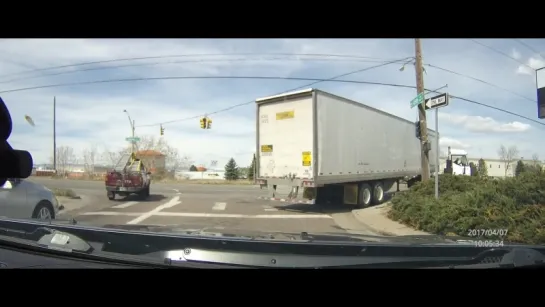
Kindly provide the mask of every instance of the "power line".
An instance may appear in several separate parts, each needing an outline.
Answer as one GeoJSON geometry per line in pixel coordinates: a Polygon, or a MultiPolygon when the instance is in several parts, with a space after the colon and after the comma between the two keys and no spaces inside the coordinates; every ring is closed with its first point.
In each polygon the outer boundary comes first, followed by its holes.
{"type": "MultiPolygon", "coordinates": [[[[389,62],[374,66],[368,67],[354,71],[332,77],[328,79],[313,79],[314,82],[285,91],[272,95],[280,95],[280,94],[305,88],[322,82],[329,81],[335,81],[342,82],[345,80],[336,80],[336,79],[350,75],[355,74],[374,69],[378,68],[395,63],[399,63],[406,62],[412,58],[407,56],[407,58],[395,60],[389,62]]],[[[235,105],[219,110],[206,114],[211,115],[227,111],[245,105],[249,104],[254,103],[254,100],[251,101],[235,105]]],[[[159,124],[167,124],[175,122],[188,120],[197,118],[200,116],[194,116],[194,117],[168,121],[159,124]]],[[[144,125],[138,127],[156,126],[158,124],[151,124],[149,125],[144,125]]],[[[305,80],[311,80],[310,78],[305,80]]]]}
{"type": "Polygon", "coordinates": [[[540,54],[542,53],[538,51],[531,46],[526,43],[520,39],[513,39],[517,42],[523,46],[530,50],[534,53],[538,55],[541,59],[545,59],[545,57],[540,54]]]}
{"type": "MultiPolygon", "coordinates": [[[[0,93],[6,93],[47,88],[94,84],[106,83],[140,81],[161,80],[190,79],[251,79],[274,80],[287,80],[310,81],[314,81],[313,83],[279,93],[279,94],[304,88],[322,82],[334,82],[360,84],[376,85],[415,89],[415,86],[399,84],[379,82],[362,81],[358,80],[341,80],[329,79],[307,78],[285,77],[248,76],[205,76],[201,77],[198,76],[194,77],[160,77],[138,78],[117,79],[80,82],[46,85],[22,88],[0,91],[0,93]]],[[[541,125],[545,125],[545,123],[535,120],[531,118],[473,100],[458,96],[450,95],[451,98],[457,99],[492,109],[521,118],[541,125]]],[[[202,115],[153,124],[137,126],[138,127],[147,127],[163,125],[176,122],[190,120],[201,117],[202,115]]],[[[205,114],[210,115],[228,111],[235,108],[253,103],[253,99],[252,101],[234,105],[229,107],[208,113],[205,114]]],[[[365,69],[348,73],[337,77],[337,78],[358,72],[378,67],[370,67],[365,69]]],[[[441,93],[433,90],[426,89],[426,91],[434,93],[441,93]]],[[[403,62],[403,60],[399,60],[396,62],[403,62]]],[[[388,65],[383,63],[381,66],[388,65]]]]}
{"type": "Polygon", "coordinates": [[[451,70],[444,68],[431,64],[423,64],[426,66],[430,67],[450,73],[456,75],[470,79],[487,85],[496,88],[510,93],[523,99],[536,103],[537,101],[510,90],[491,83],[471,76],[467,75],[451,70]]]}
{"type": "Polygon", "coordinates": [[[474,39],[469,39],[475,43],[488,49],[503,56],[512,60],[533,70],[535,71],[536,70],[532,67],[524,63],[505,53],[490,46],[484,44],[474,39]]]}
{"type": "Polygon", "coordinates": [[[541,56],[540,52],[535,49],[531,46],[526,43],[520,39],[512,39],[517,42],[521,45],[525,47],[536,54],[538,54],[541,58],[541,56]]]}
{"type": "Polygon", "coordinates": [[[172,58],[189,57],[200,56],[204,57],[213,56],[237,56],[260,55],[289,55],[312,56],[332,57],[349,58],[359,59],[392,60],[394,59],[388,59],[355,55],[330,54],[310,53],[292,54],[294,53],[221,53],[219,54],[182,54],[174,55],[152,56],[140,57],[120,58],[107,60],[83,62],[76,63],[35,69],[21,72],[8,74],[4,75],[0,75],[0,78],[19,75],[46,71],[80,66],[101,64],[117,62],[143,60],[172,58]]]}
{"type": "Polygon", "coordinates": [[[237,59],[204,59],[192,60],[160,62],[144,63],[136,63],[102,67],[94,67],[75,70],[49,73],[41,75],[19,77],[12,79],[0,81],[0,84],[10,83],[12,82],[46,77],[71,74],[76,73],[94,71],[135,67],[150,66],[172,64],[196,63],[213,62],[225,62],[248,61],[261,61],[282,60],[313,61],[351,61],[360,62],[383,63],[388,61],[383,60],[367,59],[354,60],[338,59],[302,59],[270,58],[266,59],[260,58],[253,59],[243,58],[237,59]]]}

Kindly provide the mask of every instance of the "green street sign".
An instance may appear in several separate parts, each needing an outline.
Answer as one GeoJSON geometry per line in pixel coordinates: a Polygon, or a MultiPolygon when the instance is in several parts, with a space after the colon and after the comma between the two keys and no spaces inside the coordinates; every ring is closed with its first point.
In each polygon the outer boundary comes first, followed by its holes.
{"type": "Polygon", "coordinates": [[[413,108],[418,105],[424,102],[424,93],[420,93],[412,100],[411,100],[410,104],[411,108],[413,108]]]}
{"type": "Polygon", "coordinates": [[[125,140],[131,142],[136,142],[140,141],[140,138],[138,137],[126,137],[125,140]]]}

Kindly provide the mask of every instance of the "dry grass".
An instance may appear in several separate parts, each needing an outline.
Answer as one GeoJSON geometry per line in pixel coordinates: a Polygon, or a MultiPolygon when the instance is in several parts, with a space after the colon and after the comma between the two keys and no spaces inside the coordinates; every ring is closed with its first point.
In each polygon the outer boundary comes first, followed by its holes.
{"type": "Polygon", "coordinates": [[[66,197],[70,197],[74,198],[78,196],[77,195],[73,190],[69,189],[63,189],[54,188],[52,190],[54,194],[54,195],[59,196],[66,197]]]}

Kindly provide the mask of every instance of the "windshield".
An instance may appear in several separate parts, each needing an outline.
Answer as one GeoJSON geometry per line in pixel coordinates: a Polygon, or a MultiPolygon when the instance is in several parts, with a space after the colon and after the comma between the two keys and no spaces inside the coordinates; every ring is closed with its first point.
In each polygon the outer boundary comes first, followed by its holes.
{"type": "MultiPolygon", "coordinates": [[[[0,42],[1,96],[12,115],[13,131],[8,142],[15,148],[31,152],[35,164],[31,177],[11,180],[0,188],[0,216],[19,219],[60,220],[74,219],[82,226],[113,227],[144,231],[198,231],[203,233],[232,234],[279,233],[319,235],[336,234],[336,240],[349,240],[349,236],[368,235],[414,241],[414,235],[464,239],[477,244],[501,245],[509,243],[545,244],[545,173],[543,169],[543,114],[536,114],[536,104],[545,105],[545,61],[517,40],[428,39],[288,40],[273,39],[245,40],[4,39],[0,42]]],[[[545,50],[545,40],[522,40],[536,50],[545,50]]]]}

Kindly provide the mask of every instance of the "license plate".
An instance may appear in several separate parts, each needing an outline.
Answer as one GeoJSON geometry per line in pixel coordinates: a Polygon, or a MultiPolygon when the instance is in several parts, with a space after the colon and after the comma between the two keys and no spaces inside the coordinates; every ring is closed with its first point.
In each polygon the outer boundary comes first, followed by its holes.
{"type": "Polygon", "coordinates": [[[125,187],[119,187],[119,191],[127,191],[127,188],[125,187]]]}

